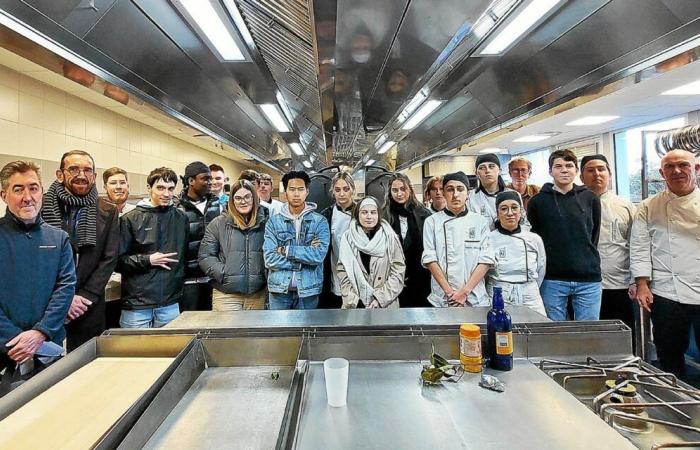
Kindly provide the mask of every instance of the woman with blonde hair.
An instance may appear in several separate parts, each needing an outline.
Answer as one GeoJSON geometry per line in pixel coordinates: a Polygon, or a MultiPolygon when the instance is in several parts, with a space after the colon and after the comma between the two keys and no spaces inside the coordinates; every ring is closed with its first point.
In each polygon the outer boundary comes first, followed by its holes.
{"type": "Polygon", "coordinates": [[[384,214],[385,218],[399,238],[406,259],[405,287],[399,298],[402,307],[432,307],[427,298],[430,293],[430,272],[420,264],[423,251],[423,230],[425,219],[431,215],[430,211],[421,205],[416,196],[409,179],[406,175],[399,173],[393,173],[389,179],[389,189],[386,197],[384,214]]]}
{"type": "Polygon", "coordinates": [[[335,202],[321,212],[328,222],[331,236],[329,250],[324,261],[324,272],[323,289],[319,299],[318,309],[329,309],[340,308],[342,304],[341,290],[337,272],[337,265],[341,239],[350,224],[352,214],[355,204],[354,200],[355,188],[354,180],[349,172],[339,171],[332,179],[329,192],[335,202]]]}
{"type": "Polygon", "coordinates": [[[361,308],[396,308],[400,306],[398,297],[402,290],[406,265],[400,241],[387,221],[382,219],[379,203],[374,197],[368,196],[359,202],[353,214],[353,218],[348,229],[341,239],[337,271],[342,293],[342,309],[361,308]]]}
{"type": "Polygon", "coordinates": [[[214,311],[228,311],[258,309],[264,309],[267,292],[263,248],[265,225],[268,215],[264,212],[253,184],[246,180],[239,180],[234,183],[231,189],[227,211],[216,218],[208,225],[199,250],[199,265],[206,275],[211,278],[210,282],[215,289],[212,302],[214,311]]]}

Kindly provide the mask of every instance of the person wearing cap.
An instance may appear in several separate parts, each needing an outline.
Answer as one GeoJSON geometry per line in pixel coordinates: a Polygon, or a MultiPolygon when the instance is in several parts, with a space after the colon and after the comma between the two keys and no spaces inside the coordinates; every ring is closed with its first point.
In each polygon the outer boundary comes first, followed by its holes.
{"type": "Polygon", "coordinates": [[[428,180],[424,193],[424,201],[429,208],[431,213],[436,213],[444,209],[446,203],[443,192],[443,181],[441,176],[434,176],[428,180]]]}
{"type": "Polygon", "coordinates": [[[630,238],[632,225],[636,211],[632,203],[610,192],[609,188],[611,173],[607,158],[602,154],[583,156],[581,163],[581,179],[588,188],[600,198],[601,206],[601,217],[598,249],[601,259],[602,293],[600,319],[619,319],[623,321],[634,330],[634,300],[636,293],[636,287],[630,273],[630,238]]]}
{"type": "Polygon", "coordinates": [[[476,162],[476,170],[479,181],[479,186],[473,194],[469,196],[468,207],[469,211],[474,212],[483,216],[487,219],[489,225],[493,230],[497,214],[495,204],[496,197],[498,193],[503,192],[506,188],[505,183],[500,174],[500,160],[496,154],[491,153],[478,155],[476,162]]]}
{"type": "Polygon", "coordinates": [[[632,226],[630,268],[637,285],[636,299],[642,307],[651,312],[651,320],[654,331],[654,341],[661,368],[684,378],[686,371],[684,355],[688,347],[690,330],[694,327],[696,344],[700,347],[700,245],[700,190],[697,186],[697,178],[700,171],[700,163],[692,153],[684,150],[674,150],[667,153],[661,160],[660,172],[666,184],[666,189],[639,203],[638,211],[632,226]]]}
{"type": "Polygon", "coordinates": [[[493,294],[493,287],[501,287],[505,303],[513,305],[526,306],[546,317],[546,313],[539,289],[544,278],[546,263],[546,252],[541,238],[536,234],[522,228],[520,222],[522,211],[522,200],[520,194],[514,191],[507,190],[498,194],[496,200],[498,216],[495,229],[490,232],[490,239],[485,242],[479,257],[479,264],[470,278],[467,286],[473,286],[482,277],[486,276],[486,288],[490,298],[493,294]]]}
{"type": "Polygon", "coordinates": [[[585,187],[575,185],[574,181],[578,171],[578,159],[571,150],[557,150],[549,156],[549,171],[553,179],[553,183],[545,183],[541,191],[530,200],[527,212],[532,231],[540,236],[544,242],[547,258],[545,278],[540,290],[548,317],[553,320],[566,320],[569,299],[572,303],[575,320],[598,320],[600,311],[601,293],[601,266],[600,257],[597,247],[600,228],[601,209],[600,198],[585,187]]]}
{"type": "Polygon", "coordinates": [[[431,291],[428,299],[433,306],[441,307],[452,306],[486,306],[490,303],[486,291],[482,275],[472,286],[467,284],[472,273],[478,264],[480,252],[487,252],[489,247],[489,223],[484,216],[469,211],[466,206],[469,182],[466,174],[462,172],[446,174],[443,179],[444,193],[446,204],[445,209],[432,215],[426,219],[424,226],[423,241],[424,248],[421,262],[432,274],[431,291]]]}
{"type": "Polygon", "coordinates": [[[377,199],[367,195],[352,212],[353,217],[346,232],[342,236],[337,267],[338,278],[341,288],[343,309],[364,308],[399,308],[399,296],[403,289],[404,277],[406,266],[401,243],[389,223],[383,220],[380,205],[377,199]]]}
{"type": "Polygon", "coordinates": [[[186,166],[185,174],[182,178],[184,187],[182,192],[175,202],[177,208],[186,214],[188,221],[188,246],[186,254],[185,281],[183,293],[180,303],[180,311],[205,310],[212,310],[212,288],[209,284],[209,279],[199,267],[198,258],[199,248],[208,224],[221,213],[219,198],[211,192],[212,177],[210,168],[202,162],[196,161],[186,166]]]}
{"type": "Polygon", "coordinates": [[[528,206],[529,200],[540,191],[541,187],[537,185],[527,183],[532,173],[532,163],[527,159],[521,156],[515,156],[508,163],[508,169],[512,182],[505,186],[516,191],[521,195],[524,210],[526,211],[528,206]]]}

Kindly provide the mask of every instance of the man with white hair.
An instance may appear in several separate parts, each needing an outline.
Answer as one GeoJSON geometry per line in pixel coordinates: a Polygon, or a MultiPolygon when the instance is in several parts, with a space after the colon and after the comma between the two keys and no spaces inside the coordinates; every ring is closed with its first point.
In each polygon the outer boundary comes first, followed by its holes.
{"type": "Polygon", "coordinates": [[[637,302],[650,313],[654,331],[654,340],[661,368],[682,377],[686,376],[684,355],[688,347],[691,325],[696,330],[695,339],[700,347],[700,274],[698,267],[700,263],[700,190],[697,186],[697,176],[700,171],[700,164],[691,152],[683,150],[672,150],[662,158],[660,173],[667,184],[665,190],[643,201],[638,208],[638,213],[633,223],[631,243],[631,271],[637,285],[637,302]]]}

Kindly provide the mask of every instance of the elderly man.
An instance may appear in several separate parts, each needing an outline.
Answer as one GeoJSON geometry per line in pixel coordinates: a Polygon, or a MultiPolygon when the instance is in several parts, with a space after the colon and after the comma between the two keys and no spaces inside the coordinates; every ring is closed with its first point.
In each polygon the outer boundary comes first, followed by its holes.
{"type": "Polygon", "coordinates": [[[67,349],[71,351],[104,331],[106,326],[106,319],[104,295],[106,285],[116,265],[119,245],[119,234],[118,211],[115,205],[99,197],[95,185],[95,164],[91,155],[81,150],[72,150],[62,156],[55,180],[44,195],[42,213],[43,219],[49,224],[67,232],[70,237],[76,260],[77,283],[76,292],[67,316],[67,349]]]}
{"type": "Polygon", "coordinates": [[[526,211],[530,199],[540,192],[540,186],[527,183],[532,173],[532,163],[524,157],[517,156],[508,161],[508,166],[509,174],[512,180],[506,187],[515,190],[520,194],[523,201],[523,206],[526,211]]]}
{"type": "Polygon", "coordinates": [[[632,224],[636,211],[632,203],[615,195],[609,191],[611,173],[607,158],[603,155],[597,154],[583,157],[581,163],[581,179],[588,189],[599,197],[601,204],[601,217],[598,249],[601,260],[602,291],[600,319],[619,319],[624,321],[630,328],[634,329],[634,303],[630,300],[636,296],[636,287],[629,271],[630,239],[632,224]]]}
{"type": "Polygon", "coordinates": [[[0,171],[1,198],[7,205],[6,215],[0,219],[0,252],[3,256],[0,294],[0,370],[8,366],[13,370],[15,364],[22,364],[34,358],[59,356],[62,352],[62,343],[65,336],[64,321],[74,295],[76,278],[70,240],[66,232],[48,225],[39,215],[42,204],[43,190],[38,166],[30,162],[17,161],[6,164],[0,171]]]}
{"type": "Polygon", "coordinates": [[[104,187],[108,200],[116,205],[121,216],[134,209],[135,206],[127,202],[129,195],[129,186],[127,174],[125,170],[118,167],[113,167],[106,170],[103,174],[103,179],[104,187]]]}
{"type": "Polygon", "coordinates": [[[660,172],[666,184],[665,190],[643,201],[638,208],[638,213],[633,223],[631,242],[631,271],[637,285],[636,299],[642,307],[651,312],[651,318],[654,328],[654,339],[659,360],[662,369],[685,377],[685,365],[684,354],[688,347],[690,327],[694,326],[696,343],[700,345],[700,274],[698,267],[700,261],[700,190],[696,184],[700,165],[692,153],[682,150],[672,150],[662,158],[660,172]]]}

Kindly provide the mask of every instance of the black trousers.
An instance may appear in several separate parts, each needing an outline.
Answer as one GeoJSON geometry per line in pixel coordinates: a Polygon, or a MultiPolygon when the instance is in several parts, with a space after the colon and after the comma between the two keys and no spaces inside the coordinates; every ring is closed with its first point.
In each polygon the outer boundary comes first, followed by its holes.
{"type": "Polygon", "coordinates": [[[183,295],[179,303],[180,311],[212,311],[212,287],[206,283],[197,283],[193,284],[184,284],[183,295]]]}
{"type": "Polygon", "coordinates": [[[106,330],[106,308],[104,299],[101,299],[90,306],[87,312],[77,319],[72,321],[66,325],[67,339],[67,351],[71,352],[92,338],[100,335],[106,330]]]}
{"type": "Polygon", "coordinates": [[[600,320],[613,320],[617,319],[621,320],[632,329],[633,341],[635,334],[635,322],[634,309],[637,303],[629,298],[627,289],[603,289],[602,294],[600,316],[600,320]]]}
{"type": "Polygon", "coordinates": [[[700,305],[692,305],[684,304],[655,295],[651,310],[651,319],[653,327],[654,340],[660,365],[663,370],[673,373],[680,377],[685,377],[685,354],[689,345],[690,327],[694,326],[696,343],[700,348],[700,305]]]}

